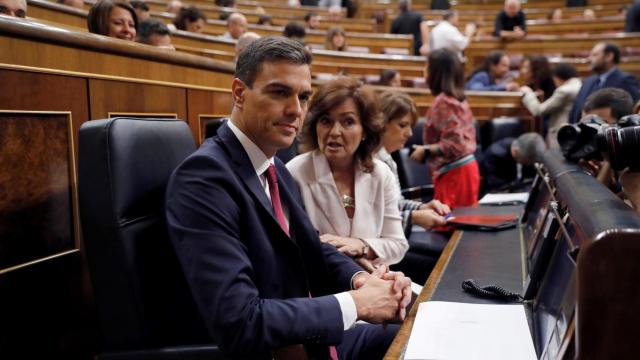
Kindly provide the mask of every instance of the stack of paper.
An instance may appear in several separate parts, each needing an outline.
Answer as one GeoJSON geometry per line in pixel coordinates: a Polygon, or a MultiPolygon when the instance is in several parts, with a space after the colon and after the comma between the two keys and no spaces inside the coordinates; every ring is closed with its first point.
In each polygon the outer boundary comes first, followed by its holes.
{"type": "Polygon", "coordinates": [[[502,360],[536,360],[537,358],[523,305],[501,305],[471,304],[433,301],[421,303],[418,310],[405,354],[404,360],[502,360]]]}
{"type": "Polygon", "coordinates": [[[491,193],[487,194],[480,199],[479,204],[491,205],[510,204],[523,204],[527,202],[529,194],[528,192],[521,192],[519,193],[491,193]]]}

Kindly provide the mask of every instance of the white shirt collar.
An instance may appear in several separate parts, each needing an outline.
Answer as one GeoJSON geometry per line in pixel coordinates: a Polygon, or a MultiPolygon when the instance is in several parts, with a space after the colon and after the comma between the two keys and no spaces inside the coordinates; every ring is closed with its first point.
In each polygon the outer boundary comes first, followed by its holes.
{"type": "Polygon", "coordinates": [[[257,175],[262,176],[269,166],[270,164],[274,164],[274,158],[267,158],[261,149],[251,140],[230,120],[227,123],[229,127],[236,137],[237,137],[248,156],[257,175]]]}

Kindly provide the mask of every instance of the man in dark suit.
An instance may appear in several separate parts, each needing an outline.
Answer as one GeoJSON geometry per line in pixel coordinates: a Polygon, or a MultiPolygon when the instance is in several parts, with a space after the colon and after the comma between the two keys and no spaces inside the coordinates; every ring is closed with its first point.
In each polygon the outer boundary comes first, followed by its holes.
{"type": "Polygon", "coordinates": [[[391,26],[391,34],[409,34],[413,35],[414,43],[414,55],[427,55],[429,50],[428,46],[429,28],[427,23],[423,19],[423,15],[418,12],[411,11],[411,0],[398,0],[398,6],[400,13],[393,22],[391,26]]]}
{"type": "Polygon", "coordinates": [[[411,295],[409,278],[381,267],[371,274],[364,272],[350,259],[330,245],[321,243],[315,229],[305,213],[294,181],[281,161],[274,157],[276,151],[290,145],[301,127],[311,93],[310,54],[298,41],[268,37],[253,41],[239,57],[232,86],[233,106],[230,121],[219,129],[216,137],[209,139],[176,169],[167,186],[166,213],[170,235],[197,304],[214,339],[230,357],[245,359],[299,358],[303,350],[312,359],[336,358],[336,349],[341,358],[382,358],[398,327],[367,324],[354,326],[356,319],[377,323],[404,316],[411,295]]]}
{"type": "Polygon", "coordinates": [[[630,94],[635,103],[640,99],[640,88],[637,79],[632,75],[618,69],[617,66],[619,64],[621,55],[620,50],[615,44],[601,42],[595,45],[589,56],[591,70],[596,74],[584,80],[580,90],[576,97],[569,119],[569,123],[575,123],[579,121],[581,117],[584,104],[588,96],[599,89],[611,87],[623,89],[630,94]]]}

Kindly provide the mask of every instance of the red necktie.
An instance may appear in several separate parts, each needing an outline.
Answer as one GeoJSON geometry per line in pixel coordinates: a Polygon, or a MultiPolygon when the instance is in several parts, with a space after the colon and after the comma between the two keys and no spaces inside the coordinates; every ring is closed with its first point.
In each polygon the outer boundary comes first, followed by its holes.
{"type": "MultiPolygon", "coordinates": [[[[289,229],[287,225],[282,206],[279,193],[276,170],[274,165],[270,164],[265,174],[268,182],[272,205],[277,219],[281,227],[289,237],[289,229]]],[[[294,346],[286,348],[285,352],[292,351],[294,352],[287,355],[295,354],[300,355],[299,351],[305,352],[304,351],[301,346],[294,346]]],[[[329,349],[330,356],[332,360],[339,360],[335,346],[330,346],[329,349]]],[[[284,353],[280,353],[282,359],[289,358],[284,353]]]]}
{"type": "Polygon", "coordinates": [[[283,211],[279,193],[276,170],[274,165],[270,164],[266,172],[267,181],[269,185],[269,189],[271,200],[275,215],[281,227],[289,237],[289,231],[283,211]]]}

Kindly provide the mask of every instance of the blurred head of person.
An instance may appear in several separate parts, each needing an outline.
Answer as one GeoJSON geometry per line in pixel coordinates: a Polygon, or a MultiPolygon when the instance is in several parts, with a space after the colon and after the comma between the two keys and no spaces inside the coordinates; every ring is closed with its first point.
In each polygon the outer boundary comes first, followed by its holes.
{"type": "Polygon", "coordinates": [[[181,8],[177,16],[174,18],[173,23],[177,29],[197,33],[202,33],[206,24],[207,17],[201,10],[194,6],[189,6],[191,7],[181,8]]]}
{"type": "Polygon", "coordinates": [[[175,14],[175,15],[179,14],[180,10],[180,9],[184,7],[183,3],[179,0],[172,0],[167,3],[165,10],[166,12],[175,14]]]}
{"type": "Polygon", "coordinates": [[[104,0],[100,0],[93,5],[88,14],[87,20],[89,32],[129,41],[134,41],[136,36],[138,23],[137,15],[129,3],[118,1],[104,0]]]}
{"type": "Polygon", "coordinates": [[[550,11],[547,17],[548,20],[554,21],[558,21],[562,20],[563,16],[563,13],[561,8],[554,8],[554,9],[550,11]]]}
{"type": "Polygon", "coordinates": [[[596,18],[595,13],[592,9],[588,8],[584,10],[582,15],[583,19],[588,20],[593,20],[596,18]]]}
{"type": "Polygon", "coordinates": [[[297,22],[293,21],[288,23],[284,28],[283,32],[283,36],[304,43],[304,39],[306,35],[306,32],[304,26],[297,22]]]}
{"type": "Polygon", "coordinates": [[[507,16],[512,18],[516,16],[520,10],[521,6],[519,0],[505,0],[504,6],[504,10],[507,15],[507,16]]]}
{"type": "Polygon", "coordinates": [[[229,33],[233,39],[238,39],[241,35],[245,33],[247,29],[247,20],[245,16],[239,13],[232,13],[227,19],[227,28],[229,33]]]}
{"type": "Polygon", "coordinates": [[[75,7],[81,9],[83,8],[84,2],[81,0],[58,0],[57,2],[60,4],[66,5],[68,6],[75,7]]]}
{"type": "Polygon", "coordinates": [[[310,12],[305,15],[304,19],[306,24],[307,29],[318,29],[320,25],[320,19],[317,13],[311,12],[310,12]]]}
{"type": "Polygon", "coordinates": [[[560,86],[570,79],[578,77],[578,73],[574,66],[566,63],[559,63],[554,66],[552,73],[552,78],[556,87],[560,86]]]}
{"type": "Polygon", "coordinates": [[[144,1],[138,0],[133,0],[129,2],[131,3],[130,4],[134,9],[138,18],[138,21],[141,22],[149,18],[150,16],[150,10],[148,6],[144,1]]]}
{"type": "Polygon", "coordinates": [[[383,128],[383,122],[378,107],[373,89],[350,77],[341,77],[327,82],[320,86],[311,99],[308,113],[301,132],[301,144],[304,151],[308,151],[318,149],[324,154],[332,168],[346,168],[355,166],[359,164],[365,172],[371,172],[373,168],[373,155],[380,145],[383,128]]]}
{"type": "Polygon", "coordinates": [[[616,44],[602,42],[595,45],[591,51],[589,57],[590,69],[597,74],[602,74],[608,71],[620,62],[621,53],[619,48],[616,44]]]}
{"type": "Polygon", "coordinates": [[[380,85],[394,87],[400,87],[402,86],[400,73],[394,69],[387,69],[383,71],[382,72],[380,78],[380,85]]]}
{"type": "Polygon", "coordinates": [[[336,27],[332,27],[327,30],[325,41],[325,49],[329,50],[340,51],[346,51],[346,34],[342,27],[336,27]]]}
{"type": "Polygon", "coordinates": [[[443,16],[443,20],[444,20],[457,27],[459,24],[459,19],[458,12],[456,11],[447,11],[443,16]]]}
{"type": "Polygon", "coordinates": [[[428,70],[427,83],[433,95],[438,96],[441,92],[462,102],[465,99],[464,88],[464,69],[457,54],[447,48],[443,48],[434,51],[428,55],[428,70]]]}
{"type": "Polygon", "coordinates": [[[25,18],[27,13],[27,5],[26,0],[0,0],[0,14],[21,18],[25,18]]]}
{"type": "Polygon", "coordinates": [[[536,90],[541,90],[545,91],[545,98],[550,97],[554,89],[554,86],[551,73],[551,66],[547,57],[538,55],[539,56],[532,56],[525,59],[522,64],[520,69],[521,75],[527,85],[536,90]]]}
{"type": "Polygon", "coordinates": [[[160,20],[151,18],[142,21],[139,26],[137,37],[138,42],[161,48],[175,50],[171,42],[170,32],[166,24],[160,20]]]}
{"type": "Polygon", "coordinates": [[[257,22],[258,25],[262,25],[273,26],[273,20],[271,15],[263,14],[265,15],[260,15],[257,22]]]}
{"type": "Polygon", "coordinates": [[[588,96],[583,107],[583,116],[588,115],[597,115],[609,124],[616,124],[620,118],[633,113],[633,100],[628,92],[624,90],[616,88],[605,88],[597,91],[588,96]]]}
{"type": "Polygon", "coordinates": [[[387,152],[391,153],[403,148],[408,140],[413,134],[412,130],[416,123],[418,118],[417,110],[414,102],[408,94],[396,91],[385,91],[379,95],[378,100],[382,114],[384,123],[384,132],[382,138],[382,144],[387,152]]]}
{"type": "Polygon", "coordinates": [[[512,142],[510,150],[512,156],[516,162],[526,166],[532,165],[536,162],[540,162],[546,149],[546,145],[541,135],[534,132],[531,132],[520,135],[517,139],[512,142]]]}
{"type": "Polygon", "coordinates": [[[248,45],[254,41],[260,38],[260,37],[261,36],[254,32],[247,32],[240,36],[240,37],[237,41],[235,46],[235,50],[236,58],[238,58],[248,45]]]}

